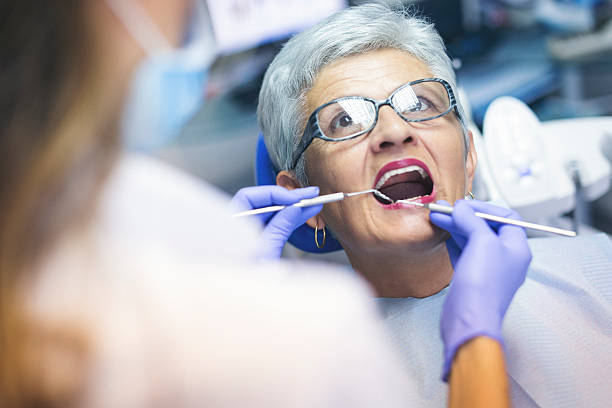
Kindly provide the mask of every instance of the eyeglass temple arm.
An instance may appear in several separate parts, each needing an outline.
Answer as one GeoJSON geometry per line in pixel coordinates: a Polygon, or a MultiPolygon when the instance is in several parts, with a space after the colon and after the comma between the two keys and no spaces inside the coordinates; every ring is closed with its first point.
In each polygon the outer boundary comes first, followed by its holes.
{"type": "Polygon", "coordinates": [[[316,117],[316,113],[314,113],[309,119],[307,123],[306,127],[293,156],[291,169],[295,169],[299,160],[301,156],[308,147],[312,142],[317,135],[320,134],[320,130],[317,124],[316,117]]]}

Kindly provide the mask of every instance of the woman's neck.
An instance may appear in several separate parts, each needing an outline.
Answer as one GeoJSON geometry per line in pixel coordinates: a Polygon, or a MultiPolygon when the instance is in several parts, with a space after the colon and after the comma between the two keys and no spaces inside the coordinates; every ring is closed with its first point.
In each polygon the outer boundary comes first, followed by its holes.
{"type": "Polygon", "coordinates": [[[414,252],[405,252],[399,257],[396,251],[392,253],[356,253],[347,248],[347,255],[354,269],[360,273],[372,286],[376,292],[377,296],[394,298],[413,297],[422,298],[430,296],[444,289],[451,281],[453,270],[445,244],[443,242],[429,250],[414,252]]]}

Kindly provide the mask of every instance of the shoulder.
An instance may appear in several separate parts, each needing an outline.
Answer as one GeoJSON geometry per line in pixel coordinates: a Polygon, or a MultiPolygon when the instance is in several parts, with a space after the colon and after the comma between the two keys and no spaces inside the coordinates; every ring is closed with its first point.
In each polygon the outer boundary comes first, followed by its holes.
{"type": "Polygon", "coordinates": [[[571,238],[537,238],[528,240],[533,255],[533,259],[528,274],[527,284],[534,281],[542,285],[568,289],[573,288],[577,291],[587,292],[597,296],[601,296],[607,303],[612,305],[612,245],[608,236],[602,233],[571,238]]]}
{"type": "Polygon", "coordinates": [[[612,361],[612,356],[608,351],[612,345],[610,335],[612,316],[612,248],[608,237],[602,234],[570,238],[539,238],[528,241],[534,255],[524,285],[518,290],[504,321],[504,336],[507,348],[508,372],[516,383],[540,406],[557,406],[565,404],[573,406],[595,406],[611,399],[611,394],[606,383],[612,361]]]}
{"type": "MultiPolygon", "coordinates": [[[[212,260],[204,264],[186,264],[181,260],[154,258],[125,269],[126,275],[112,273],[114,284],[106,281],[106,307],[96,320],[99,346],[95,351],[105,364],[94,368],[103,381],[95,384],[96,394],[121,399],[139,387],[126,387],[132,380],[147,381],[138,385],[146,387],[142,407],[154,402],[145,399],[162,393],[176,396],[175,404],[179,406],[191,397],[203,402],[208,398],[218,398],[228,406],[274,406],[276,400],[288,405],[302,401],[305,406],[330,406],[333,398],[340,398],[343,392],[355,392],[354,387],[369,387],[386,392],[368,398],[391,399],[391,390],[375,379],[397,374],[368,298],[368,290],[359,282],[333,269],[314,264],[261,263],[257,264],[212,260]],[[361,373],[359,369],[362,363],[370,373],[361,373]],[[240,393],[222,391],[241,389],[240,393]],[[155,375],[151,375],[150,367],[155,367],[155,375]]],[[[397,385],[398,377],[388,379],[390,384],[397,385]]],[[[365,391],[355,393],[365,399],[365,391]]],[[[118,406],[112,401],[107,406],[118,406]]]]}
{"type": "Polygon", "coordinates": [[[597,261],[608,262],[612,262],[612,245],[609,237],[603,233],[588,235],[580,235],[571,238],[559,237],[533,238],[528,240],[530,246],[534,253],[533,261],[538,264],[570,260],[570,261],[580,263],[586,256],[590,259],[594,257],[597,261]]]}
{"type": "Polygon", "coordinates": [[[121,157],[109,178],[102,193],[99,209],[94,227],[106,239],[128,242],[130,246],[150,245],[195,255],[208,256],[247,257],[254,252],[258,234],[258,226],[250,220],[232,219],[228,207],[229,197],[214,187],[180,170],[148,157],[134,155],[121,157]]]}
{"type": "Polygon", "coordinates": [[[175,406],[189,406],[217,398],[228,406],[272,406],[280,401],[303,406],[330,406],[347,398],[348,406],[391,406],[387,402],[399,398],[392,387],[400,378],[369,299],[370,293],[364,283],[333,268],[314,263],[254,262],[242,253],[256,242],[257,229],[250,225],[234,224],[226,209],[227,199],[212,188],[161,164],[146,159],[134,158],[120,162],[105,187],[98,212],[89,235],[69,240],[55,252],[41,270],[40,278],[31,289],[30,308],[43,322],[73,322],[92,339],[89,362],[96,375],[87,381],[92,406],[151,406],[167,395],[175,406]]]}

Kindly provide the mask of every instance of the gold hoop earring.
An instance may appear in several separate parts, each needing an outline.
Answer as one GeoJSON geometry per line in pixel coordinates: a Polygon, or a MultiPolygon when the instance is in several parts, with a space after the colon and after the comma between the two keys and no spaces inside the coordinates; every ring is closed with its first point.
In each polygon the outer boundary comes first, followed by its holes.
{"type": "Polygon", "coordinates": [[[469,199],[474,200],[475,198],[474,193],[473,195],[472,191],[468,190],[466,197],[466,199],[469,199]]]}
{"type": "Polygon", "coordinates": [[[322,228],[323,234],[323,239],[321,244],[319,244],[318,237],[318,224],[315,224],[315,230],[314,237],[317,248],[321,249],[324,247],[326,238],[326,234],[325,227],[322,228]]]}

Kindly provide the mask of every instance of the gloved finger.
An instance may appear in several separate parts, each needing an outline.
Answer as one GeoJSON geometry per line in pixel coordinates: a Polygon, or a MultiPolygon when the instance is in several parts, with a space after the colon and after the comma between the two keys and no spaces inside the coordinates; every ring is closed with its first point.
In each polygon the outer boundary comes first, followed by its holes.
{"type": "MultiPolygon", "coordinates": [[[[295,190],[285,190],[295,197],[289,201],[291,202],[283,202],[282,199],[285,195],[284,191],[278,194],[282,197],[279,197],[273,192],[272,200],[276,200],[271,205],[291,205],[303,199],[315,197],[319,195],[319,187],[313,186],[312,187],[293,189],[295,190]]],[[[321,210],[322,206],[315,206],[311,207],[300,208],[302,214],[300,219],[293,221],[297,224],[292,230],[303,224],[307,219],[317,214],[321,210]]],[[[261,214],[260,218],[265,226],[270,222],[272,222],[276,216],[285,217],[296,212],[293,211],[283,212],[292,207],[288,207],[277,213],[269,213],[261,214]]]]}
{"type": "Polygon", "coordinates": [[[446,245],[453,268],[457,267],[456,266],[456,263],[459,258],[461,254],[461,249],[453,238],[453,237],[450,238],[446,240],[446,245]]]}
{"type": "MultiPolygon", "coordinates": [[[[455,226],[453,220],[452,215],[432,211],[430,214],[430,219],[435,225],[448,231],[453,239],[460,249],[464,247],[467,240],[455,226]]],[[[447,206],[450,206],[450,204],[444,200],[440,200],[436,203],[447,206]]]]}
{"type": "Polygon", "coordinates": [[[242,208],[247,209],[251,209],[274,205],[284,205],[293,204],[303,199],[315,197],[319,194],[319,188],[315,186],[291,190],[289,190],[283,187],[274,185],[262,186],[247,187],[238,191],[232,200],[232,204],[238,205],[242,208]]]}
{"type": "Polygon", "coordinates": [[[249,199],[250,196],[255,195],[261,194],[261,189],[270,187],[272,186],[257,186],[255,187],[246,187],[239,190],[232,198],[230,202],[230,206],[237,211],[247,210],[254,209],[249,199]]]}
{"type": "MultiPolygon", "coordinates": [[[[448,231],[452,230],[454,228],[453,223],[452,216],[449,214],[439,213],[441,212],[430,211],[430,219],[435,225],[448,231]]],[[[435,203],[446,206],[451,206],[447,201],[443,200],[439,200],[435,203]]]]}
{"type": "MultiPolygon", "coordinates": [[[[515,238],[517,239],[522,238],[526,238],[526,234],[525,229],[521,227],[508,224],[501,224],[498,230],[498,235],[504,239],[510,239],[515,238]]],[[[516,212],[511,210],[511,212],[506,218],[517,220],[521,220],[520,215],[516,212]]]]}
{"type": "Polygon", "coordinates": [[[451,237],[457,246],[462,250],[465,246],[467,242],[468,237],[461,232],[461,231],[457,229],[453,229],[455,230],[449,231],[451,236],[451,237]]]}
{"type": "Polygon", "coordinates": [[[449,232],[451,236],[460,248],[464,248],[467,238],[461,234],[461,233],[454,225],[451,215],[442,213],[432,212],[430,214],[430,219],[434,225],[444,229],[449,232]]]}
{"type": "Polygon", "coordinates": [[[452,216],[451,215],[432,211],[429,215],[431,222],[435,225],[445,230],[449,231],[454,228],[452,216]]]}
{"type": "Polygon", "coordinates": [[[261,242],[263,242],[267,252],[277,254],[279,256],[282,249],[294,229],[292,219],[301,213],[301,209],[297,207],[289,207],[283,210],[285,213],[279,218],[280,212],[267,224],[263,231],[261,238],[261,242]]]}
{"type": "Polygon", "coordinates": [[[270,221],[266,227],[266,229],[274,228],[290,235],[294,230],[306,222],[305,221],[319,213],[323,207],[323,204],[314,206],[299,208],[301,207],[288,207],[277,213],[270,221]]]}
{"type": "Polygon", "coordinates": [[[283,248],[293,231],[302,224],[309,218],[317,214],[322,209],[322,205],[302,208],[290,206],[277,213],[270,221],[264,229],[261,238],[264,246],[261,251],[260,257],[268,259],[276,259],[280,257],[283,248]]]}
{"type": "Polygon", "coordinates": [[[516,257],[524,258],[528,264],[531,259],[531,253],[528,244],[526,231],[521,227],[505,224],[499,228],[498,236],[503,244],[506,248],[511,248],[516,257]]]}
{"type": "Polygon", "coordinates": [[[303,188],[298,188],[291,190],[287,190],[294,194],[298,196],[299,200],[313,198],[319,195],[320,191],[319,187],[317,186],[311,186],[303,188]]]}
{"type": "MultiPolygon", "coordinates": [[[[514,241],[521,242],[526,239],[526,234],[523,228],[507,224],[494,222],[495,221],[487,221],[487,223],[499,236],[504,242],[509,243],[514,241]]],[[[473,210],[507,218],[517,220],[521,220],[520,214],[512,209],[497,206],[487,203],[474,200],[466,200],[466,202],[473,210]]]]}
{"type": "Polygon", "coordinates": [[[452,238],[458,246],[459,248],[463,248],[468,239],[460,233],[462,232],[453,225],[452,216],[447,214],[431,212],[430,217],[433,224],[438,226],[444,229],[449,232],[452,238]]]}
{"type": "Polygon", "coordinates": [[[467,204],[466,200],[459,200],[455,202],[452,216],[455,228],[455,231],[469,238],[473,234],[477,233],[488,234],[493,234],[493,232],[484,220],[475,216],[472,208],[467,204]]]}
{"type": "MultiPolygon", "coordinates": [[[[511,209],[494,205],[489,203],[484,202],[475,200],[466,200],[467,203],[474,211],[481,212],[493,215],[517,220],[521,220],[520,215],[515,211],[511,209]]],[[[500,223],[493,221],[487,220],[487,224],[497,233],[500,227],[507,224],[500,223]]]]}
{"type": "Polygon", "coordinates": [[[475,200],[460,200],[465,202],[468,205],[475,211],[487,213],[493,215],[504,217],[510,217],[514,215],[518,215],[514,210],[504,207],[499,206],[489,203],[481,201],[475,200]]]}
{"type": "MultiPolygon", "coordinates": [[[[504,245],[508,248],[512,248],[517,257],[526,258],[531,257],[529,248],[527,242],[527,236],[526,231],[522,227],[490,221],[487,222],[497,234],[504,245]]],[[[522,219],[519,213],[511,209],[496,206],[485,203],[479,203],[472,208],[479,208],[478,211],[485,212],[489,214],[500,216],[515,220],[522,220],[522,219]]]]}
{"type": "Polygon", "coordinates": [[[249,187],[241,190],[246,202],[250,207],[249,209],[255,208],[259,208],[272,205],[283,205],[294,204],[302,199],[316,197],[319,193],[319,188],[315,186],[290,190],[280,186],[258,186],[254,187],[249,187]]]}
{"type": "Polygon", "coordinates": [[[281,237],[285,240],[287,240],[294,230],[306,222],[305,221],[319,213],[323,207],[322,205],[318,205],[303,208],[290,206],[275,214],[264,229],[264,234],[269,235],[274,234],[281,237]]]}

